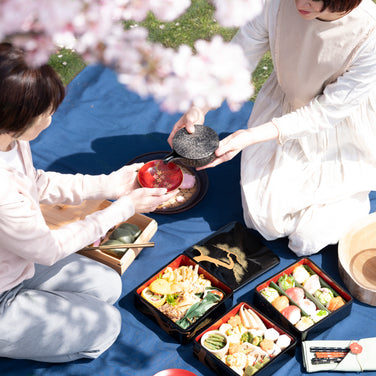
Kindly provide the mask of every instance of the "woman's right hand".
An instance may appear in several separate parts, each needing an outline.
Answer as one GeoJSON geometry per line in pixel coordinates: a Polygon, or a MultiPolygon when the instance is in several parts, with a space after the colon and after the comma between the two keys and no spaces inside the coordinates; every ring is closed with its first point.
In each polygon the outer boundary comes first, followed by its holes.
{"type": "Polygon", "coordinates": [[[128,194],[128,197],[130,197],[134,205],[136,213],[148,213],[154,211],[159,206],[170,199],[180,191],[177,189],[168,193],[166,188],[137,188],[128,194]]]}
{"type": "Polygon", "coordinates": [[[206,112],[199,108],[198,107],[192,106],[175,124],[171,132],[167,141],[172,148],[172,141],[174,136],[178,130],[185,127],[188,133],[194,133],[195,128],[194,127],[195,124],[204,124],[205,116],[206,112]]]}

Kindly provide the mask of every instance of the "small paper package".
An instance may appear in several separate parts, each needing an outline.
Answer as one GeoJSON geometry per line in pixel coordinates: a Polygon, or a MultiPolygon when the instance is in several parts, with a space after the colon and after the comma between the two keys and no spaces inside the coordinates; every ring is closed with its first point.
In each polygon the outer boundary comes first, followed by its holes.
{"type": "Polygon", "coordinates": [[[302,341],[303,362],[307,372],[311,373],[316,372],[330,371],[349,372],[376,371],[376,359],[375,355],[376,343],[376,337],[361,339],[357,341],[351,340],[336,340],[330,341],[326,340],[318,341],[302,341]]]}

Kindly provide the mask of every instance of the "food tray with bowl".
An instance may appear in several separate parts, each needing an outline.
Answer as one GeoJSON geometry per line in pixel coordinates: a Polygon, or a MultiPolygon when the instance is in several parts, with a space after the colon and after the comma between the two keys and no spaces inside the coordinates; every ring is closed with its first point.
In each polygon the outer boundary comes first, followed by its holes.
{"type": "Polygon", "coordinates": [[[246,302],[240,302],[233,308],[195,338],[193,342],[193,351],[199,360],[210,368],[219,376],[256,375],[271,375],[285,363],[289,358],[294,356],[297,340],[294,336],[246,302]]]}
{"type": "Polygon", "coordinates": [[[161,328],[180,343],[189,343],[196,334],[220,314],[225,312],[232,304],[233,294],[229,287],[201,267],[194,261],[185,255],[180,255],[136,288],[135,293],[135,306],[143,313],[158,323],[161,328]]]}
{"type": "Polygon", "coordinates": [[[353,300],[349,293],[308,258],[303,258],[276,274],[269,279],[256,286],[254,297],[254,304],[264,313],[296,336],[301,341],[312,338],[316,335],[333,326],[350,314],[353,300]]]}
{"type": "MultiPolygon", "coordinates": [[[[122,275],[143,249],[142,244],[149,242],[156,232],[158,227],[157,222],[153,219],[141,214],[136,213],[125,222],[120,223],[112,228],[102,239],[98,239],[96,243],[89,245],[89,247],[99,246],[107,243],[110,238],[112,238],[111,234],[118,228],[126,224],[138,229],[137,238],[132,242],[135,246],[139,244],[141,246],[125,249],[121,248],[116,255],[116,248],[114,253],[110,250],[105,251],[98,249],[79,250],[79,253],[97,261],[105,264],[111,267],[122,275]]],[[[55,229],[63,225],[83,219],[87,215],[99,210],[101,210],[109,206],[112,202],[105,200],[88,200],[79,205],[48,205],[42,204],[41,209],[47,224],[51,229],[55,229]]]]}
{"type": "MultiPolygon", "coordinates": [[[[156,209],[153,213],[162,214],[176,214],[190,209],[198,204],[206,195],[208,188],[208,178],[207,173],[203,170],[198,171],[193,167],[187,166],[179,161],[173,161],[175,162],[170,162],[180,167],[181,171],[183,174],[183,181],[178,187],[179,193],[174,197],[156,209]]],[[[152,161],[156,161],[157,160],[162,161],[165,157],[169,155],[169,151],[157,151],[143,154],[134,158],[128,162],[128,165],[143,162],[146,164],[152,161]]]]}
{"type": "Polygon", "coordinates": [[[137,308],[147,316],[157,322],[160,327],[180,343],[188,343],[203,329],[231,307],[233,298],[233,292],[267,270],[273,267],[279,263],[279,258],[259,241],[251,232],[242,225],[236,222],[231,222],[208,237],[196,243],[147,279],[134,290],[135,304],[137,308]],[[197,293],[203,297],[198,299],[193,295],[197,293]],[[199,280],[200,292],[195,288],[199,280]],[[200,300],[206,297],[204,303],[200,300]]]}

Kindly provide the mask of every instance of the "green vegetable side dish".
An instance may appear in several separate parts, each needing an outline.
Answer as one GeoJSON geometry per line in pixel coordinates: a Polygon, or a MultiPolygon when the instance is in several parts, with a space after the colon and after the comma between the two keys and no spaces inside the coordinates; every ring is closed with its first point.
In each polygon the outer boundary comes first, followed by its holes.
{"type": "Polygon", "coordinates": [[[204,344],[209,350],[219,350],[225,347],[227,341],[226,338],[218,334],[214,334],[210,335],[205,339],[204,344]]]}
{"type": "Polygon", "coordinates": [[[124,229],[128,231],[133,235],[135,239],[141,234],[141,230],[137,225],[129,223],[123,223],[117,227],[120,228],[124,229]]]}
{"type": "Polygon", "coordinates": [[[112,239],[117,240],[123,243],[133,243],[134,239],[135,239],[132,233],[128,230],[123,228],[118,227],[111,233],[109,238],[112,239]]]}
{"type": "MultiPolygon", "coordinates": [[[[129,223],[122,223],[110,234],[109,239],[101,245],[106,245],[127,244],[134,243],[137,238],[138,238],[142,231],[137,225],[129,223]]],[[[120,258],[128,251],[128,248],[122,248],[116,249],[112,249],[104,250],[102,251],[115,257],[120,258]]]]}
{"type": "Polygon", "coordinates": [[[253,336],[251,332],[248,331],[244,333],[241,336],[241,342],[246,342],[251,343],[251,342],[253,338],[253,336]]]}
{"type": "MultiPolygon", "coordinates": [[[[120,248],[119,249],[113,248],[115,249],[102,250],[102,252],[109,254],[118,258],[120,258],[124,255],[127,250],[128,249],[120,248]]],[[[110,239],[102,244],[103,245],[114,245],[125,244],[122,242],[114,239],[110,239]]]]}
{"type": "Polygon", "coordinates": [[[207,294],[201,301],[194,304],[189,308],[184,317],[176,322],[181,328],[186,329],[194,323],[207,312],[210,308],[218,303],[222,298],[219,296],[210,292],[207,293],[207,294]]]}
{"type": "Polygon", "coordinates": [[[245,370],[244,376],[251,376],[255,374],[258,371],[267,363],[270,361],[270,358],[265,357],[263,360],[264,361],[257,362],[252,366],[248,366],[245,370]]]}
{"type": "Polygon", "coordinates": [[[179,294],[168,294],[166,297],[166,301],[169,305],[174,306],[177,304],[177,300],[179,296],[179,294]]]}

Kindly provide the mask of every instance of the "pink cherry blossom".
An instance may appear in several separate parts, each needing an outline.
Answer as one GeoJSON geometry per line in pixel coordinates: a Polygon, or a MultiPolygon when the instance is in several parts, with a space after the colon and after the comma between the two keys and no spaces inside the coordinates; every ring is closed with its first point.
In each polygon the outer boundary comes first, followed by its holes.
{"type": "MultiPolygon", "coordinates": [[[[212,1],[216,8],[215,13],[215,17],[218,22],[223,26],[228,27],[239,27],[243,25],[250,20],[250,14],[258,14],[254,11],[255,7],[259,7],[260,2],[255,3],[254,1],[250,0],[212,0],[212,1]],[[252,10],[252,12],[249,11],[252,10]]],[[[261,12],[261,8],[257,10],[261,12]]]]}
{"type": "MultiPolygon", "coordinates": [[[[117,72],[120,82],[143,97],[152,96],[159,102],[164,110],[171,112],[183,112],[193,104],[200,106],[219,106],[225,99],[234,111],[253,94],[249,74],[243,53],[239,46],[224,42],[220,36],[215,36],[211,41],[197,40],[195,46],[195,54],[189,46],[182,45],[177,51],[149,41],[147,30],[136,25],[128,30],[124,30],[123,20],[143,21],[150,11],[159,19],[165,22],[172,21],[185,12],[191,4],[190,0],[65,0],[0,0],[0,36],[2,40],[7,40],[26,50],[28,64],[36,66],[46,63],[57,47],[66,47],[74,50],[82,56],[88,64],[99,63],[109,66],[117,72]]],[[[216,10],[216,18],[224,25],[238,25],[247,21],[247,10],[252,4],[252,0],[213,0],[216,10]]]]}

